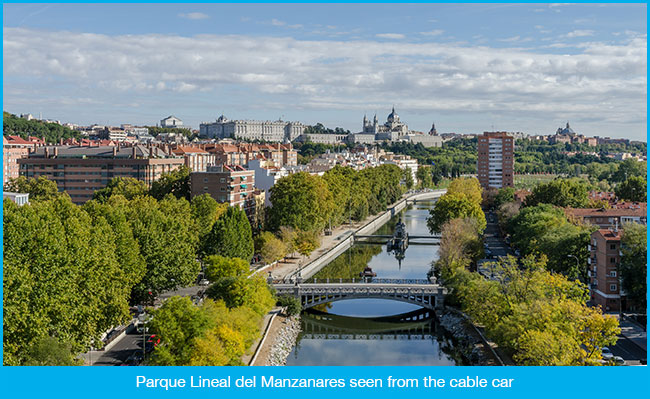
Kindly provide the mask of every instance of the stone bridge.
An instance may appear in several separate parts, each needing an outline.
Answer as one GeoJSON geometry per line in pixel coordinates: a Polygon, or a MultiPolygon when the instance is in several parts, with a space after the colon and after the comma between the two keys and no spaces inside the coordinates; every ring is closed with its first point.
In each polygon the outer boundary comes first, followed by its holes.
{"type": "Polygon", "coordinates": [[[372,278],[345,280],[341,279],[332,279],[303,283],[299,277],[296,282],[278,281],[273,281],[273,285],[278,295],[289,295],[300,298],[304,310],[320,304],[348,299],[371,298],[394,300],[414,304],[429,309],[442,309],[444,302],[444,297],[447,292],[445,288],[428,280],[404,279],[380,279],[372,278]]]}

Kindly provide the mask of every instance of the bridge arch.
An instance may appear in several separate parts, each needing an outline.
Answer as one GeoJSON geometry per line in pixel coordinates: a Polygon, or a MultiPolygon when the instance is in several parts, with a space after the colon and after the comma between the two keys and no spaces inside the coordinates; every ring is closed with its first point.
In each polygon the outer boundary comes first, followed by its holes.
{"type": "Polygon", "coordinates": [[[308,284],[279,284],[273,285],[279,295],[289,295],[299,298],[304,309],[310,308],[324,303],[333,302],[349,299],[371,298],[376,299],[386,299],[404,302],[430,309],[440,309],[443,305],[446,290],[436,284],[388,284],[358,283],[320,284],[310,283],[308,284]]]}

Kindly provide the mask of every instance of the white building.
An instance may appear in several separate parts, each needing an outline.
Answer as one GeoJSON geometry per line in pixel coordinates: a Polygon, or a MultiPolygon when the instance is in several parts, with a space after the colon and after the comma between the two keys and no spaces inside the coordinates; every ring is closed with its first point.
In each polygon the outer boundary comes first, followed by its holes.
{"type": "Polygon", "coordinates": [[[380,125],[376,114],[371,123],[364,114],[363,123],[363,128],[361,132],[355,134],[351,134],[348,139],[350,143],[368,144],[372,144],[383,141],[391,141],[389,142],[404,141],[411,142],[415,144],[420,143],[427,147],[441,147],[442,143],[442,138],[438,135],[434,124],[428,134],[409,130],[408,125],[401,121],[393,106],[393,108],[384,124],[380,125]]]}
{"type": "Polygon", "coordinates": [[[171,115],[166,118],[162,119],[160,122],[160,126],[164,128],[186,128],[183,124],[182,120],[172,115],[171,115]]]}
{"type": "Polygon", "coordinates": [[[236,120],[230,120],[222,115],[214,122],[205,122],[200,124],[200,136],[203,137],[220,139],[227,138],[250,140],[256,140],[274,142],[292,142],[304,133],[305,127],[301,122],[288,122],[280,120],[276,121],[236,120]]]}

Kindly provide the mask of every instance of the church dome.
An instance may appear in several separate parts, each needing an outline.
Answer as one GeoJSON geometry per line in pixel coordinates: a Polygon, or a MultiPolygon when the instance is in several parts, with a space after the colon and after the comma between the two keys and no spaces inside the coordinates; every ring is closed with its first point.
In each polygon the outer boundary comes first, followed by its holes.
{"type": "Polygon", "coordinates": [[[392,111],[388,116],[387,120],[390,122],[397,121],[399,121],[399,117],[397,113],[396,114],[395,110],[393,106],[392,111]]]}

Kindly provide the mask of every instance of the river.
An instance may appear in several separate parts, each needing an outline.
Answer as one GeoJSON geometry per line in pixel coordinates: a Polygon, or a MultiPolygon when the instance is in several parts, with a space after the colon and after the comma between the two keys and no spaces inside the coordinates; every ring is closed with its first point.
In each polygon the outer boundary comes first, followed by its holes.
{"type": "MultiPolygon", "coordinates": [[[[293,350],[287,360],[287,365],[382,365],[386,366],[409,365],[464,365],[463,361],[450,336],[438,322],[432,312],[411,304],[383,299],[351,299],[325,304],[302,312],[302,331],[293,350]]],[[[438,247],[431,245],[410,245],[401,261],[386,250],[386,245],[357,243],[327,265],[315,275],[315,279],[338,278],[357,278],[367,265],[377,274],[377,278],[402,278],[425,279],[433,261],[438,258],[438,247]]],[[[429,235],[426,220],[434,201],[424,201],[408,207],[390,220],[377,231],[375,235],[392,234],[398,221],[401,217],[410,235],[429,235]]]]}

